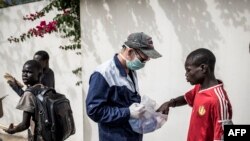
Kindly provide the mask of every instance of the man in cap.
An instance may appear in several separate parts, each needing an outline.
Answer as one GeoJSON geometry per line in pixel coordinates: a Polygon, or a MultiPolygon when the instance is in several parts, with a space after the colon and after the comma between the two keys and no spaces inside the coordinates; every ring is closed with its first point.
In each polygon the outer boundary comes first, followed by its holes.
{"type": "Polygon", "coordinates": [[[137,133],[132,130],[128,120],[131,118],[138,118],[142,115],[145,110],[144,106],[140,104],[141,98],[139,92],[137,76],[135,70],[138,70],[144,67],[146,63],[152,58],[154,59],[162,56],[154,49],[152,38],[143,32],[133,33],[128,36],[127,41],[125,41],[123,45],[120,53],[115,55],[112,59],[100,65],[92,74],[90,78],[88,94],[86,100],[86,110],[89,117],[94,121],[98,123],[99,133],[99,141],[142,141],[142,134],[137,133]]]}

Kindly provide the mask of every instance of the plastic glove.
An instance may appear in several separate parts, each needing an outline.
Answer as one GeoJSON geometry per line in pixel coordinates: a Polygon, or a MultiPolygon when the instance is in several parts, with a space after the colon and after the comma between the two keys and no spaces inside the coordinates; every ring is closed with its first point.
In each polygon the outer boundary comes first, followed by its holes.
{"type": "Polygon", "coordinates": [[[135,118],[137,119],[141,117],[145,111],[146,110],[144,105],[138,103],[134,103],[129,107],[130,113],[130,117],[135,118]]]}

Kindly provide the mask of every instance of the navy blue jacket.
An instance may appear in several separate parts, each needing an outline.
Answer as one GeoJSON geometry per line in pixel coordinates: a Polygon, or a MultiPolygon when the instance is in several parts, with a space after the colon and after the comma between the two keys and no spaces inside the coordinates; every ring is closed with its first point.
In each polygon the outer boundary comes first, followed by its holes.
{"type": "Polygon", "coordinates": [[[88,116],[94,121],[98,123],[99,133],[99,141],[142,141],[142,134],[139,134],[133,131],[129,123],[130,114],[129,110],[129,106],[133,103],[140,103],[141,98],[138,92],[138,86],[137,77],[135,72],[131,72],[133,77],[132,79],[125,71],[117,57],[115,54],[114,58],[99,66],[90,77],[88,94],[86,100],[86,108],[88,116]]]}

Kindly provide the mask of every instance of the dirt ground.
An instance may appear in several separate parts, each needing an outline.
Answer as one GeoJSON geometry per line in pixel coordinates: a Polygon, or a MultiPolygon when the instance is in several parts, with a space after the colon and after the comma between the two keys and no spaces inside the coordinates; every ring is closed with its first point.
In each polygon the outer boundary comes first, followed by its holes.
{"type": "Polygon", "coordinates": [[[0,141],[26,141],[28,140],[20,137],[18,137],[14,135],[5,135],[0,133],[0,141]]]}

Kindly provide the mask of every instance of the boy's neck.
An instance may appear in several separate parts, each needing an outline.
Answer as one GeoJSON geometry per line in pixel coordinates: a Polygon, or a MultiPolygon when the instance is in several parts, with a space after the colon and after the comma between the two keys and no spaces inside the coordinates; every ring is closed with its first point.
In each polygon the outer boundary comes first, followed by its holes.
{"type": "Polygon", "coordinates": [[[28,84],[27,87],[32,87],[41,83],[38,82],[34,84],[28,84]]]}
{"type": "Polygon", "coordinates": [[[205,79],[201,85],[201,90],[209,88],[219,84],[218,80],[213,76],[214,77],[209,77],[209,79],[205,79]]]}

